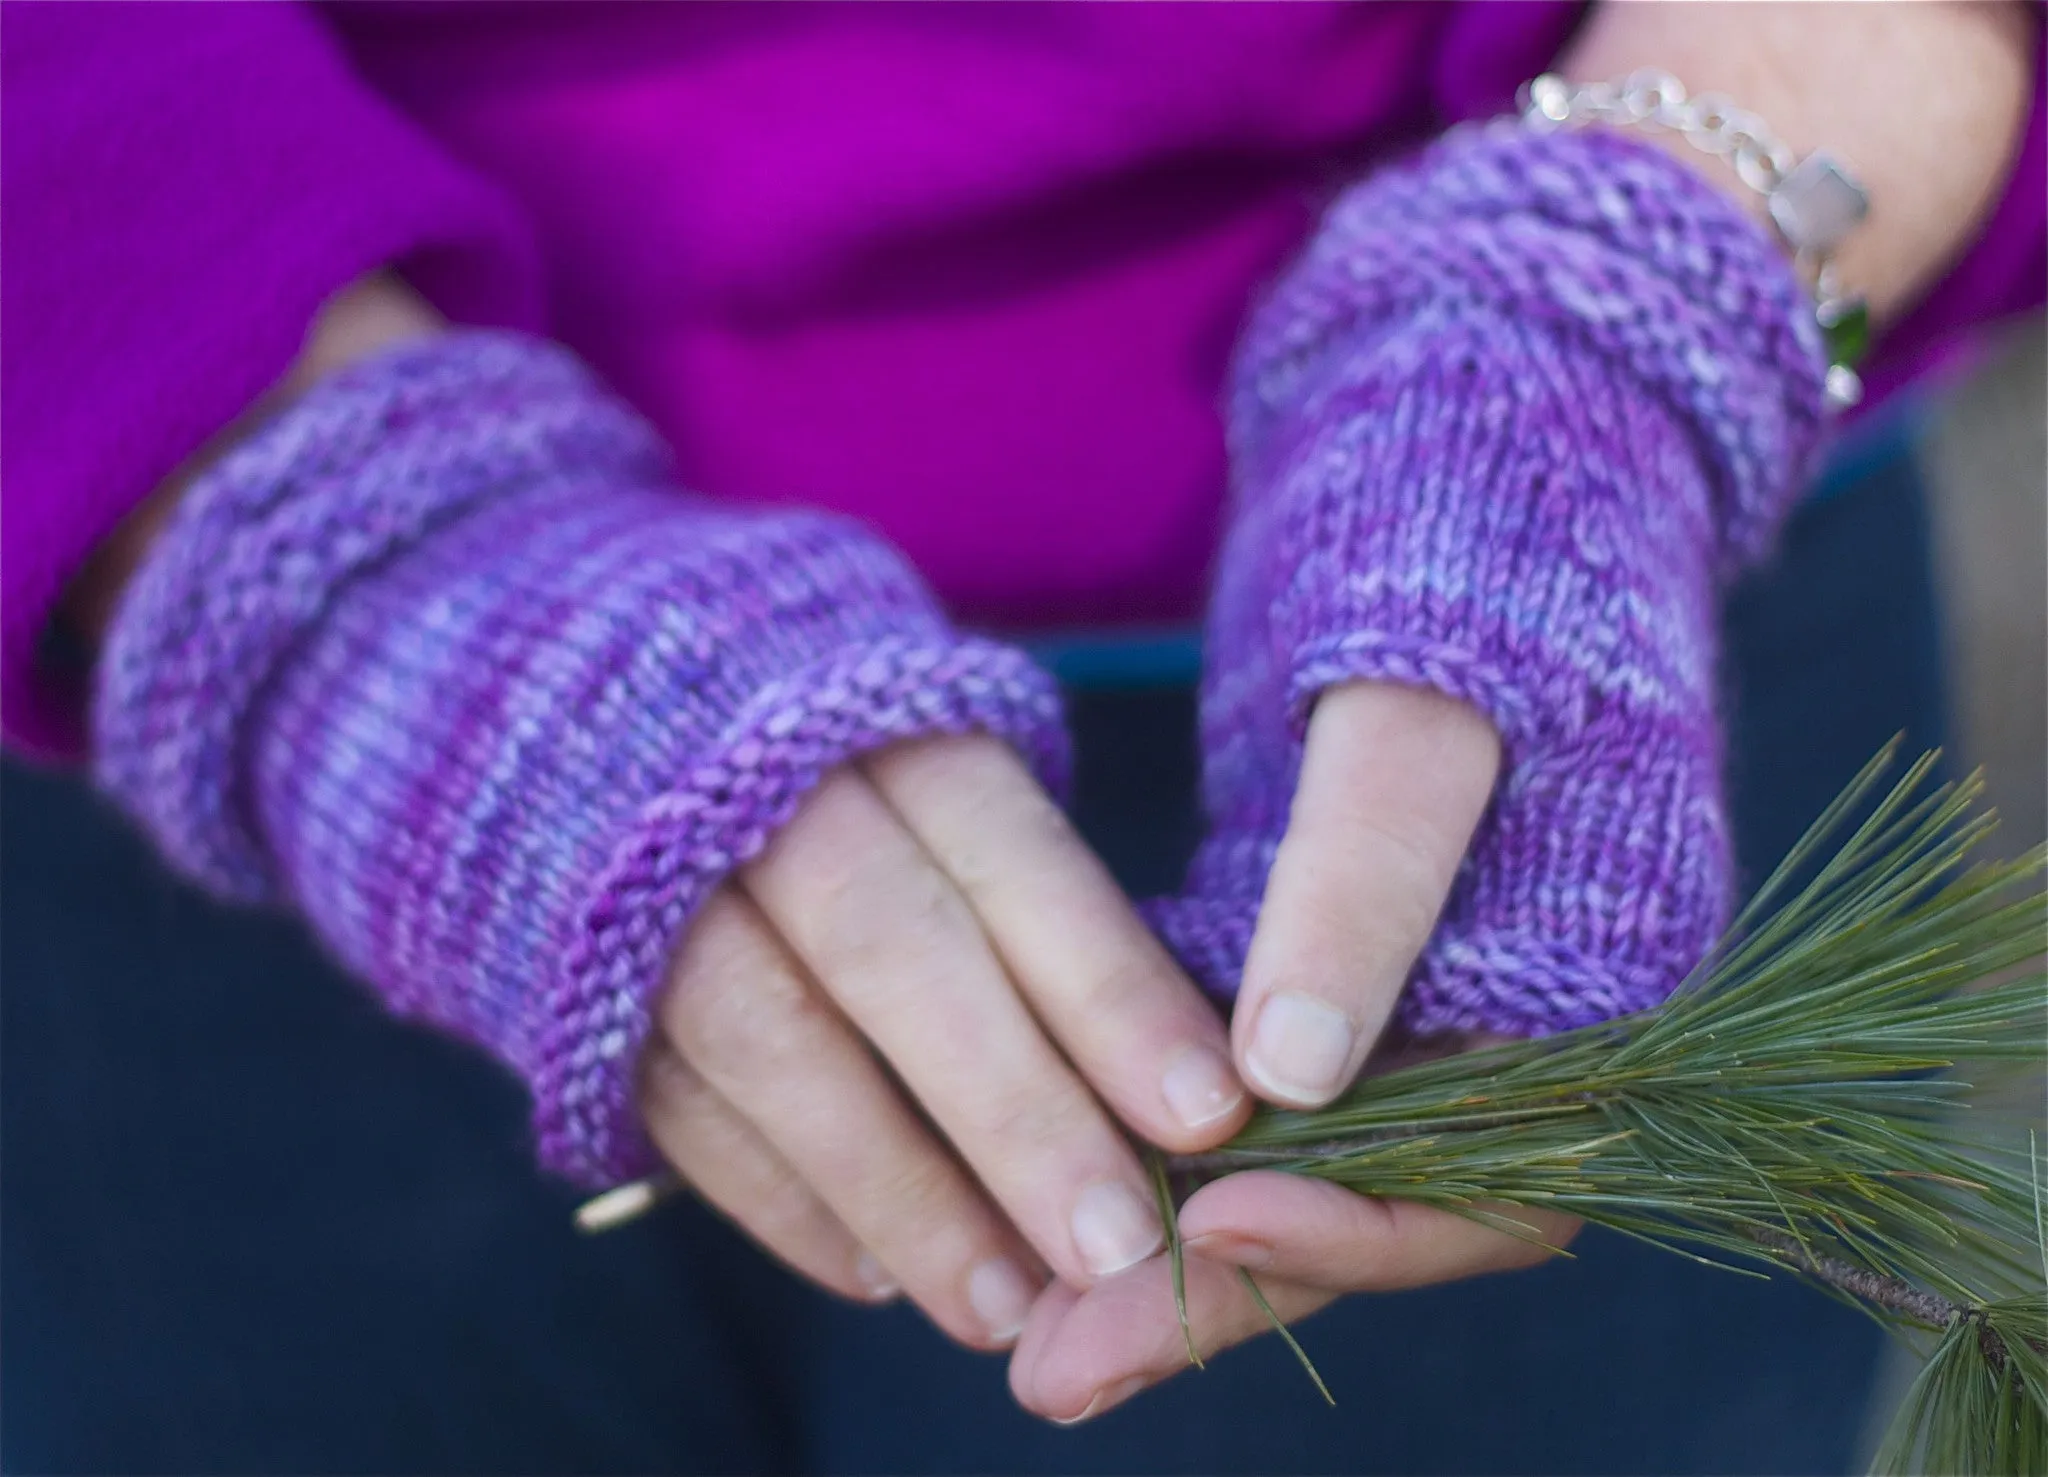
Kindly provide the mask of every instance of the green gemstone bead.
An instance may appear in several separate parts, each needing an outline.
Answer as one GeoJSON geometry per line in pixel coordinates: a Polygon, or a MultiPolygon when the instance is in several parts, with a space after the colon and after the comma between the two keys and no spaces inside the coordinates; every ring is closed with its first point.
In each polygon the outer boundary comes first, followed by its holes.
{"type": "Polygon", "coordinates": [[[1859,298],[1839,305],[1831,314],[1824,315],[1821,322],[1825,347],[1831,363],[1853,367],[1863,358],[1869,343],[1869,311],[1866,303],[1859,298]]]}

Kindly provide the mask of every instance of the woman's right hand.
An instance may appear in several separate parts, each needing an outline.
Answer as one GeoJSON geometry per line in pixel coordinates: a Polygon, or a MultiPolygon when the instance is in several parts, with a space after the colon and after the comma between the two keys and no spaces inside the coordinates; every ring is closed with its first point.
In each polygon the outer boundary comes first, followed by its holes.
{"type": "MultiPolygon", "coordinates": [[[[883,751],[830,776],[764,854],[722,886],[687,931],[661,998],[639,1103],[657,1144],[697,1190],[785,1260],[835,1291],[871,1300],[900,1285],[955,1338],[986,1349],[1011,1342],[1050,1270],[1077,1288],[1156,1247],[1160,1232],[1138,1159],[1119,1125],[1177,1151],[1206,1149],[1236,1131],[1250,1107],[1229,1066],[1225,1023],[1169,958],[1009,747],[986,737],[924,740],[883,751]]],[[[395,278],[377,273],[336,296],[310,330],[304,354],[279,386],[199,452],[98,553],[70,590],[65,614],[94,647],[188,482],[335,371],[442,329],[435,313],[395,278]]]]}
{"type": "Polygon", "coordinates": [[[1125,1129],[1175,1152],[1200,1152],[1242,1126],[1251,1104],[1231,1066],[1224,1020],[1171,960],[1015,753],[993,737],[926,738],[876,753],[829,776],[765,852],[712,897],[685,936],[661,1001],[641,1080],[641,1106],[654,1142],[695,1190],[790,1265],[838,1293],[876,1302],[903,1290],[952,1338],[981,1349],[1013,1342],[1047,1277],[1083,1288],[1157,1252],[1163,1235],[1152,1191],[1125,1129]]]}

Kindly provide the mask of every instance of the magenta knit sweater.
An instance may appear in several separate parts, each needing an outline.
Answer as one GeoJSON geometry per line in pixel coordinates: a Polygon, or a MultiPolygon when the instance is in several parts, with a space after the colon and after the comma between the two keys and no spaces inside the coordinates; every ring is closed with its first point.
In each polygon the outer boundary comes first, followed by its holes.
{"type": "MultiPolygon", "coordinates": [[[[0,165],[7,210],[0,301],[0,719],[15,743],[60,752],[80,743],[78,695],[40,677],[33,656],[57,590],[131,505],[284,369],[317,302],[364,271],[394,260],[456,322],[541,329],[571,345],[649,418],[674,451],[681,483],[718,498],[825,506],[863,518],[904,551],[955,612],[1039,624],[1192,618],[1218,545],[1226,470],[1219,407],[1228,353],[1255,293],[1301,244],[1328,189],[1444,121],[1494,112],[1552,58],[1580,12],[1568,3],[1009,7],[182,5],[12,4],[0,12],[0,165]]],[[[1967,327],[2040,298],[2045,158],[2038,96],[2010,190],[1978,244],[1888,341],[1871,378],[1879,390],[1944,352],[1967,327]]]]}

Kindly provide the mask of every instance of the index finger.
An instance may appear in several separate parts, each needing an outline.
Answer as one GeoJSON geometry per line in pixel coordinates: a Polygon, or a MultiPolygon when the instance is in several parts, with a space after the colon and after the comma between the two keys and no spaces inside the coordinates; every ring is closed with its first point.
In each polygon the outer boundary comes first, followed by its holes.
{"type": "Polygon", "coordinates": [[[1425,689],[1361,681],[1332,688],[1321,697],[1310,722],[1288,829],[1278,849],[1250,947],[1233,1022],[1233,1044],[1243,1078],[1261,1097],[1289,1107],[1320,1107],[1353,1081],[1389,1017],[1414,961],[1428,941],[1468,844],[1487,806],[1500,763],[1500,742],[1489,721],[1474,708],[1425,689]]]}
{"type": "Polygon", "coordinates": [[[1012,751],[990,738],[949,738],[896,746],[863,761],[869,778],[966,898],[1034,1012],[1097,1094],[1135,1131],[1155,1143],[1185,1153],[1214,1146],[1241,1126],[1251,1103],[1229,1062],[1226,1027],[1217,1009],[1178,967],[1092,852],[1012,751]]]}

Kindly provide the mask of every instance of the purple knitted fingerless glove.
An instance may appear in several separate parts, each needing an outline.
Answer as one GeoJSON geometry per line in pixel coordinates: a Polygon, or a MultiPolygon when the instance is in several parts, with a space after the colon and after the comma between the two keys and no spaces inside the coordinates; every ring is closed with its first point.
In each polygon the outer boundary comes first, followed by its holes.
{"type": "Polygon", "coordinates": [[[125,597],[103,654],[95,714],[97,775],[181,869],[224,898],[295,904],[330,948],[396,1009],[484,1045],[531,1084],[542,1162],[592,1186],[643,1173],[654,1161],[632,1110],[632,1072],[667,961],[691,913],[732,869],[756,854],[824,772],[866,749],[911,736],[982,729],[1008,738],[1056,785],[1065,761],[1054,686],[1017,652],[956,636],[906,563],[871,535],[832,516],[723,508],[676,492],[655,435],[561,350],[511,335],[459,332],[366,361],[321,386],[193,485],[125,597]]]}
{"type": "Polygon", "coordinates": [[[1500,126],[1460,131],[1347,193],[1250,326],[1234,368],[1230,413],[1235,503],[1212,606],[1201,716],[1210,832],[1183,895],[1154,915],[1186,963],[1214,989],[1234,990],[1299,771],[1301,735],[1317,693],[1337,682],[1372,679],[1424,686],[1472,703],[1504,737],[1504,775],[1398,1013],[1408,1030],[1545,1034],[1658,1003],[1708,948],[1725,918],[1732,882],[1715,704],[1718,592],[1761,555],[1806,476],[1822,429],[1824,360],[1809,301],[1775,244],[1707,181],[1658,151],[1605,133],[1537,134],[1500,126]]]}

